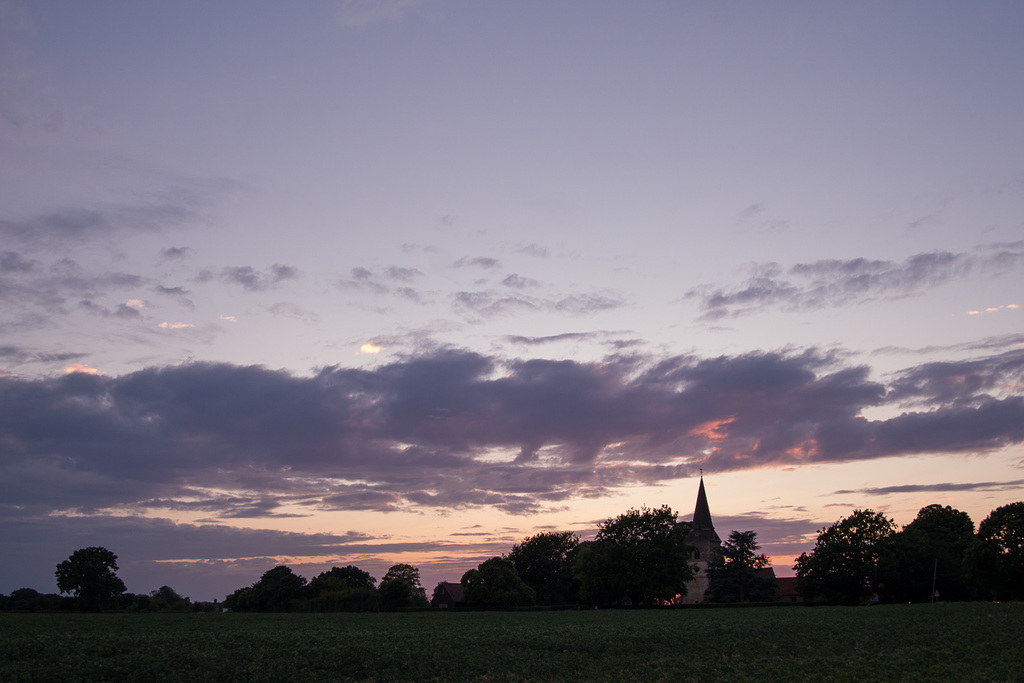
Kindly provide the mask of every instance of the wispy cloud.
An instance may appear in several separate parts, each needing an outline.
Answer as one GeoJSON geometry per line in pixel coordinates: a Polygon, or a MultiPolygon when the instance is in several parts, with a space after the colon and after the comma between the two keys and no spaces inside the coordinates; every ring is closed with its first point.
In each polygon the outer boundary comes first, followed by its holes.
{"type": "Polygon", "coordinates": [[[187,197],[182,200],[132,205],[113,206],[99,209],[85,208],[70,208],[20,220],[0,219],[0,235],[8,244],[18,244],[34,248],[60,248],[122,233],[141,232],[151,232],[181,226],[197,217],[194,202],[187,197]]]}
{"type": "Polygon", "coordinates": [[[776,263],[756,264],[750,267],[754,274],[738,286],[726,287],[703,285],[689,291],[685,297],[698,300],[702,310],[702,319],[711,320],[748,314],[768,309],[809,310],[862,303],[875,299],[893,299],[917,294],[929,289],[976,274],[999,274],[1018,269],[1024,264],[1024,252],[1019,248],[1007,247],[978,254],[939,252],[917,254],[901,262],[865,259],[825,260],[795,265],[786,270],[776,263]]]}
{"type": "Polygon", "coordinates": [[[583,316],[620,307],[625,303],[622,299],[608,294],[589,293],[564,296],[529,296],[524,294],[485,290],[455,292],[452,296],[453,305],[458,312],[470,317],[491,318],[495,317],[542,311],[555,312],[577,316],[583,316]]]}
{"type": "Polygon", "coordinates": [[[453,268],[461,268],[474,267],[486,270],[491,270],[499,268],[502,264],[498,258],[477,256],[479,257],[462,257],[453,264],[453,268]]]}
{"type": "Polygon", "coordinates": [[[225,267],[218,270],[204,269],[197,276],[198,282],[208,282],[215,279],[225,283],[236,284],[249,291],[264,291],[274,287],[285,281],[294,279],[299,276],[299,271],[295,266],[275,264],[263,271],[259,271],[251,266],[241,266],[225,267]]]}
{"type": "Polygon", "coordinates": [[[996,491],[1019,490],[1024,484],[1024,479],[1000,482],[948,483],[922,484],[911,484],[882,487],[835,491],[833,495],[840,495],[859,494],[875,496],[881,496],[902,493],[933,493],[972,491],[996,491]]]}
{"type": "Polygon", "coordinates": [[[380,271],[374,271],[364,267],[356,267],[351,270],[347,279],[338,280],[337,286],[343,290],[364,292],[372,296],[387,296],[421,305],[430,304],[430,295],[408,284],[425,277],[419,269],[397,266],[390,266],[380,271]]]}

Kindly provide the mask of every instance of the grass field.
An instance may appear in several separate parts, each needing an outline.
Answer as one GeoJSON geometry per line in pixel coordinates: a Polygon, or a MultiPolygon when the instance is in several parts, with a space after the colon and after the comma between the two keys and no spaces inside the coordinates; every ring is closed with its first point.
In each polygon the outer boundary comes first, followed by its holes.
{"type": "Polygon", "coordinates": [[[609,681],[764,680],[837,681],[870,680],[1024,680],[1024,604],[969,603],[845,607],[483,613],[431,612],[396,614],[37,614],[0,613],[0,681],[199,680],[224,681],[392,681],[396,680],[481,681],[605,680],[609,681]]]}

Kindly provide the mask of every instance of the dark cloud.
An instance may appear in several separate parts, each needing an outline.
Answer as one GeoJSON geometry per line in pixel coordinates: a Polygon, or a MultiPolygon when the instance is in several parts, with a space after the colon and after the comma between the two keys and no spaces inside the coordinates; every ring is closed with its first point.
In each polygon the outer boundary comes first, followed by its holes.
{"type": "Polygon", "coordinates": [[[911,404],[915,402],[955,404],[963,400],[965,396],[976,396],[982,394],[1002,394],[1009,387],[1024,387],[1024,350],[1016,350],[980,359],[926,363],[896,374],[889,395],[892,400],[901,400],[911,404]]]}
{"type": "Polygon", "coordinates": [[[39,265],[37,261],[23,258],[19,253],[9,251],[5,251],[0,254],[0,273],[7,274],[22,274],[39,270],[39,265]]]}
{"type": "Polygon", "coordinates": [[[614,357],[595,364],[537,359],[508,361],[450,348],[408,358],[370,370],[327,368],[308,378],[258,367],[200,363],[145,370],[118,377],[75,374],[36,380],[0,377],[0,437],[6,455],[0,470],[0,500],[34,514],[124,506],[146,510],[160,501],[194,501],[212,518],[306,514],[303,509],[378,509],[495,507],[515,513],[529,513],[584,496],[602,495],[622,485],[657,483],[692,475],[699,467],[716,471],[854,460],[913,454],[984,453],[1024,441],[1024,398],[1014,384],[1020,365],[1003,356],[975,362],[986,369],[985,381],[921,384],[905,378],[937,375],[926,367],[907,369],[890,388],[868,378],[868,368],[843,366],[837,355],[815,351],[755,353],[714,358],[679,356],[658,360],[614,357]],[[866,408],[899,406],[910,383],[919,409],[872,421],[861,415],[866,408]],[[1002,397],[987,392],[1001,375],[1006,381],[1002,397]],[[220,491],[226,498],[196,494],[203,487],[220,491]]]}
{"type": "Polygon", "coordinates": [[[176,261],[185,259],[195,253],[194,250],[188,247],[169,247],[160,250],[160,255],[162,259],[176,261]]]}
{"type": "Polygon", "coordinates": [[[778,264],[757,264],[751,277],[738,287],[723,288],[706,285],[691,290],[685,297],[699,300],[703,312],[702,318],[709,320],[741,315],[772,308],[787,310],[810,310],[861,303],[875,299],[892,299],[917,294],[928,289],[976,274],[999,274],[1018,269],[1024,262],[1024,252],[1019,247],[1005,246],[976,254],[938,252],[917,254],[901,262],[874,260],[860,258],[848,260],[825,260],[792,266],[785,274],[778,264]]]}

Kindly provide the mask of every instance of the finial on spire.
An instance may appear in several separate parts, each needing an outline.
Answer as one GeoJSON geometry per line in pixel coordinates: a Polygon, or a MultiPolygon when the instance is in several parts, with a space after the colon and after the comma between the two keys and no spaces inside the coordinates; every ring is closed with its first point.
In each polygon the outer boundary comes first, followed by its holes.
{"type": "Polygon", "coordinates": [[[702,479],[703,473],[703,468],[700,468],[700,475],[702,479]]]}

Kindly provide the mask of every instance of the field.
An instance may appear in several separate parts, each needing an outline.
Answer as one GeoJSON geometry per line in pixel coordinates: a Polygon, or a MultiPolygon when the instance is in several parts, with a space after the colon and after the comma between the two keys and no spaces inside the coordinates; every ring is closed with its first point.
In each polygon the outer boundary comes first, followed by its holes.
{"type": "Polygon", "coordinates": [[[428,612],[396,614],[39,614],[0,613],[0,681],[199,680],[236,681],[513,681],[604,680],[608,681],[749,680],[853,681],[858,680],[1024,680],[1024,604],[967,603],[846,607],[480,613],[464,612],[428,612]]]}

